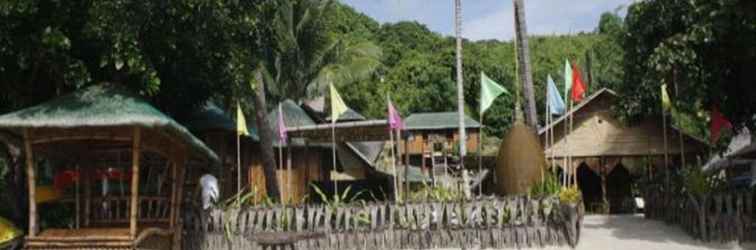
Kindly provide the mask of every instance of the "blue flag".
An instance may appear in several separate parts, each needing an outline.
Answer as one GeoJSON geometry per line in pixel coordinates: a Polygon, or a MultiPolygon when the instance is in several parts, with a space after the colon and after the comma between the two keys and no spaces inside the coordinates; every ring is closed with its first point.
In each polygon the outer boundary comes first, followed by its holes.
{"type": "Polygon", "coordinates": [[[550,113],[553,115],[559,115],[564,114],[565,110],[565,105],[564,101],[560,95],[558,90],[551,76],[548,74],[547,80],[548,88],[547,105],[549,105],[550,113]]]}

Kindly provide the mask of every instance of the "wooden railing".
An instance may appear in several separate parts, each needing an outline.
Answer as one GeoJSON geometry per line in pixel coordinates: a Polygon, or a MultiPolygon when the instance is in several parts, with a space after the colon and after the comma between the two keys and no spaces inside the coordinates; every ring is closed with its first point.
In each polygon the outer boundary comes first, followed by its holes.
{"type": "Polygon", "coordinates": [[[532,199],[524,197],[511,197],[461,202],[396,204],[388,203],[374,203],[336,207],[317,205],[297,207],[277,207],[269,208],[255,207],[239,210],[222,211],[217,209],[202,212],[184,209],[184,249],[259,249],[261,235],[274,235],[274,242],[286,242],[297,249],[373,249],[430,248],[434,247],[455,248],[477,246],[483,248],[522,247],[539,247],[553,245],[577,245],[579,222],[576,207],[561,205],[556,198],[532,199]],[[310,232],[325,235],[298,241],[294,235],[310,232]]]}
{"type": "MultiPolygon", "coordinates": [[[[130,197],[114,196],[109,197],[97,197],[92,199],[90,203],[90,215],[85,217],[90,219],[90,223],[97,224],[111,224],[128,223],[129,219],[130,197]]],[[[139,197],[139,202],[138,221],[148,223],[165,223],[169,222],[170,210],[170,197],[144,197],[139,197]]]]}
{"type": "Polygon", "coordinates": [[[756,199],[753,192],[746,190],[713,193],[705,195],[667,194],[650,187],[644,192],[645,208],[645,214],[647,218],[661,220],[678,225],[690,235],[703,241],[725,242],[734,241],[752,241],[756,240],[753,223],[755,222],[756,213],[753,206],[756,199]]]}

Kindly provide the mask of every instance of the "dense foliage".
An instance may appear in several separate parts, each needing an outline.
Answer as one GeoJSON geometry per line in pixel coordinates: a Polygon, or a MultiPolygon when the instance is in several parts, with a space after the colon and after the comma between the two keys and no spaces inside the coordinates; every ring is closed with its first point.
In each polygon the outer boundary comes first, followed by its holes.
{"type": "Polygon", "coordinates": [[[632,121],[641,117],[660,113],[659,102],[659,86],[666,82],[670,87],[670,93],[678,109],[699,121],[707,119],[707,111],[716,106],[738,127],[747,126],[753,131],[756,127],[753,115],[756,110],[756,75],[752,74],[756,66],[756,49],[753,45],[756,40],[756,2],[745,0],[660,0],[655,1],[640,1],[630,6],[626,19],[626,31],[622,38],[622,45],[625,50],[624,83],[619,87],[624,96],[622,105],[619,109],[632,121]]]}

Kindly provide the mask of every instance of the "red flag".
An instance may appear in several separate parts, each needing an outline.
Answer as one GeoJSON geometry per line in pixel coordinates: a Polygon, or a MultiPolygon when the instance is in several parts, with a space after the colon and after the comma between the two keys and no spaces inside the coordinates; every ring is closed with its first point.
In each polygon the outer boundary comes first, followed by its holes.
{"type": "Polygon", "coordinates": [[[713,107],[710,114],[710,139],[712,143],[716,143],[718,141],[722,127],[726,127],[727,128],[732,129],[732,124],[728,121],[724,115],[720,113],[717,107],[713,107]]]}
{"type": "Polygon", "coordinates": [[[571,90],[572,90],[571,95],[572,101],[573,99],[576,103],[581,101],[586,91],[586,87],[582,80],[581,72],[579,68],[578,68],[576,64],[573,64],[573,75],[572,73],[573,79],[573,84],[571,90]]]}

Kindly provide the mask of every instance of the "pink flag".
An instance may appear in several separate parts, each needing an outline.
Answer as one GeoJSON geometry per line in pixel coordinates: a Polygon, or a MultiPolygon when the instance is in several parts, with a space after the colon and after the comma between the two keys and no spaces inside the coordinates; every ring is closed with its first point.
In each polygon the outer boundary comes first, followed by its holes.
{"type": "Polygon", "coordinates": [[[277,122],[278,128],[278,133],[279,139],[282,143],[286,141],[287,139],[287,130],[283,117],[283,113],[280,105],[279,105],[278,124],[277,122]]]}
{"type": "Polygon", "coordinates": [[[404,125],[400,115],[394,107],[392,103],[389,100],[388,105],[388,119],[389,127],[392,129],[400,129],[398,130],[404,129],[404,125]]]}

